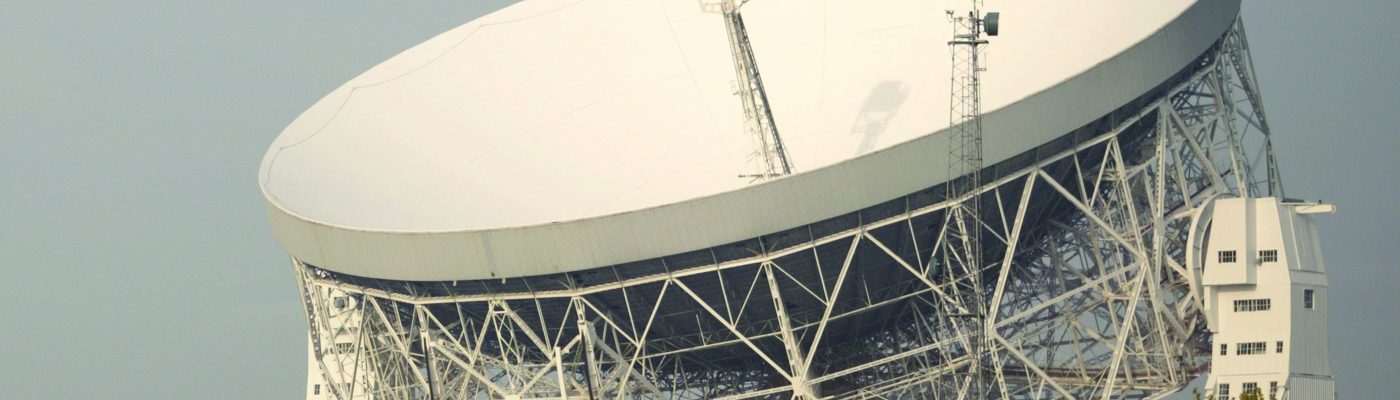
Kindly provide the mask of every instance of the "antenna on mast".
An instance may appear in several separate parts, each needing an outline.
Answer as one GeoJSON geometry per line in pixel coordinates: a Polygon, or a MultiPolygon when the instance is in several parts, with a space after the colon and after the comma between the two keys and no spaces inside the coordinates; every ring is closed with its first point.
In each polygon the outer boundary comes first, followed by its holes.
{"type": "Polygon", "coordinates": [[[744,111],[745,131],[751,142],[751,150],[748,163],[755,165],[752,173],[738,175],[742,178],[750,178],[755,181],[772,179],[792,173],[792,167],[774,120],[743,20],[739,10],[748,0],[701,0],[700,4],[703,11],[722,14],[725,21],[729,45],[736,75],[736,94],[741,98],[744,111]]]}
{"type": "Polygon", "coordinates": [[[950,202],[945,211],[943,261],[956,278],[953,289],[960,308],[956,317],[964,317],[968,324],[957,331],[967,332],[968,375],[963,393],[971,392],[967,398],[985,398],[988,394],[983,370],[984,354],[990,345],[982,277],[981,216],[979,204],[980,172],[983,167],[980,74],[984,70],[980,58],[981,48],[989,43],[983,36],[996,36],[999,32],[999,13],[981,14],[979,0],[972,0],[972,10],[962,17],[950,10],[946,12],[954,27],[953,39],[948,42],[951,51],[950,136],[947,171],[946,197],[950,202]]]}

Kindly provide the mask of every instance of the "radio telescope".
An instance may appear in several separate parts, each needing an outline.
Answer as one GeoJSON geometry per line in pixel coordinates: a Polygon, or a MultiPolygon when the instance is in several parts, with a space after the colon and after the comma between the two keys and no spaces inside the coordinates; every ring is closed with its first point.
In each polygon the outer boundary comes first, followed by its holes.
{"type": "MultiPolygon", "coordinates": [[[[1211,388],[1267,388],[1270,381],[1296,393],[1331,393],[1324,333],[1279,337],[1279,355],[1321,337],[1323,366],[1262,371],[1251,355],[1258,341],[1274,351],[1272,334],[1232,322],[1241,302],[1292,271],[1309,272],[1295,307],[1316,307],[1326,289],[1310,215],[1331,208],[1285,199],[1236,0],[1013,2],[994,4],[1002,28],[985,50],[979,98],[976,169],[950,168],[960,127],[956,95],[949,96],[954,25],[941,5],[919,0],[867,2],[754,1],[732,10],[683,1],[529,0],[482,17],[415,46],[356,77],[303,112],[271,145],[258,172],[274,235],[290,256],[309,322],[309,399],[786,398],[950,399],[1159,398],[1214,368],[1211,388]],[[949,245],[974,235],[977,246],[949,245]]],[[[1278,290],[1271,306],[1287,313],[1293,291],[1278,290]]]]}

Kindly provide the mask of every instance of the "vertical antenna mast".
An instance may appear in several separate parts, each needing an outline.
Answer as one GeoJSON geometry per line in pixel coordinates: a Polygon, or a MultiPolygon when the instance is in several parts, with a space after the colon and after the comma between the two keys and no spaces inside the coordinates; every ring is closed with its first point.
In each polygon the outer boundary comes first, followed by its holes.
{"type": "Polygon", "coordinates": [[[731,54],[736,74],[736,94],[741,98],[744,111],[745,129],[753,150],[749,155],[749,164],[756,164],[753,173],[738,175],[742,178],[750,178],[756,181],[770,179],[790,174],[792,168],[772,115],[764,87],[739,9],[745,4],[748,0],[701,0],[701,6],[703,11],[721,13],[725,21],[731,54]]]}
{"type": "Polygon", "coordinates": [[[997,36],[999,13],[980,14],[980,0],[972,0],[972,10],[962,17],[949,10],[947,15],[954,26],[953,39],[948,42],[951,51],[950,136],[947,171],[946,196],[950,201],[946,213],[943,261],[957,279],[953,289],[962,309],[955,316],[964,317],[967,325],[958,330],[967,333],[968,372],[962,392],[969,398],[984,398],[988,393],[983,370],[984,354],[989,343],[987,320],[982,277],[981,225],[978,189],[981,185],[980,172],[983,167],[980,95],[981,48],[989,42],[982,35],[997,36]]]}

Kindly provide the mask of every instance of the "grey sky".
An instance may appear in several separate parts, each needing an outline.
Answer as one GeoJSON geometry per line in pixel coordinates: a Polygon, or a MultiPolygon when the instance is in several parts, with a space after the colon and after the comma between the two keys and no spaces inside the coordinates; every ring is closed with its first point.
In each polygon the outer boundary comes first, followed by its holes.
{"type": "MultiPolygon", "coordinates": [[[[306,373],[304,325],[287,258],[271,238],[256,183],[257,166],[268,144],[296,115],[343,82],[403,49],[509,2],[503,1],[328,2],[128,1],[7,0],[0,10],[0,273],[0,398],[229,398],[288,399],[301,397],[306,373]]],[[[1400,214],[1395,208],[1400,188],[1400,78],[1400,41],[1392,22],[1400,19],[1400,2],[1385,0],[1335,2],[1249,0],[1245,6],[1246,24],[1289,195],[1337,203],[1342,211],[1321,221],[1331,287],[1332,358],[1340,395],[1351,399],[1394,398],[1400,391],[1400,349],[1394,342],[1400,327],[1400,214]]]]}

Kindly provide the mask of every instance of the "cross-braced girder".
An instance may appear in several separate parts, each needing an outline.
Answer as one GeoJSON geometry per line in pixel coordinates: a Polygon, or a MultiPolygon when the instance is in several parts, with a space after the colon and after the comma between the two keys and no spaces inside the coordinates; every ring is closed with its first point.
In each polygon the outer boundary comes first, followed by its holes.
{"type": "Polygon", "coordinates": [[[314,356],[336,396],[347,399],[774,398],[960,399],[1149,398],[1180,387],[1204,371],[1208,356],[1200,299],[1186,261],[1189,220],[1197,206],[1215,196],[1278,194],[1282,192],[1240,25],[1236,27],[1190,67],[1154,93],[1068,137],[1062,146],[992,166],[979,186],[968,193],[981,204],[975,226],[982,240],[977,272],[950,268],[946,210],[958,199],[936,198],[944,190],[936,188],[847,216],[733,245],[649,261],[658,267],[639,274],[636,266],[616,266],[534,280],[423,283],[382,281],[341,275],[295,261],[310,324],[314,356]],[[960,292],[971,280],[981,280],[986,314],[970,314],[960,292]],[[337,296],[354,298],[349,312],[331,306],[337,296]],[[970,393],[972,375],[980,376],[982,393],[970,393]]]}

